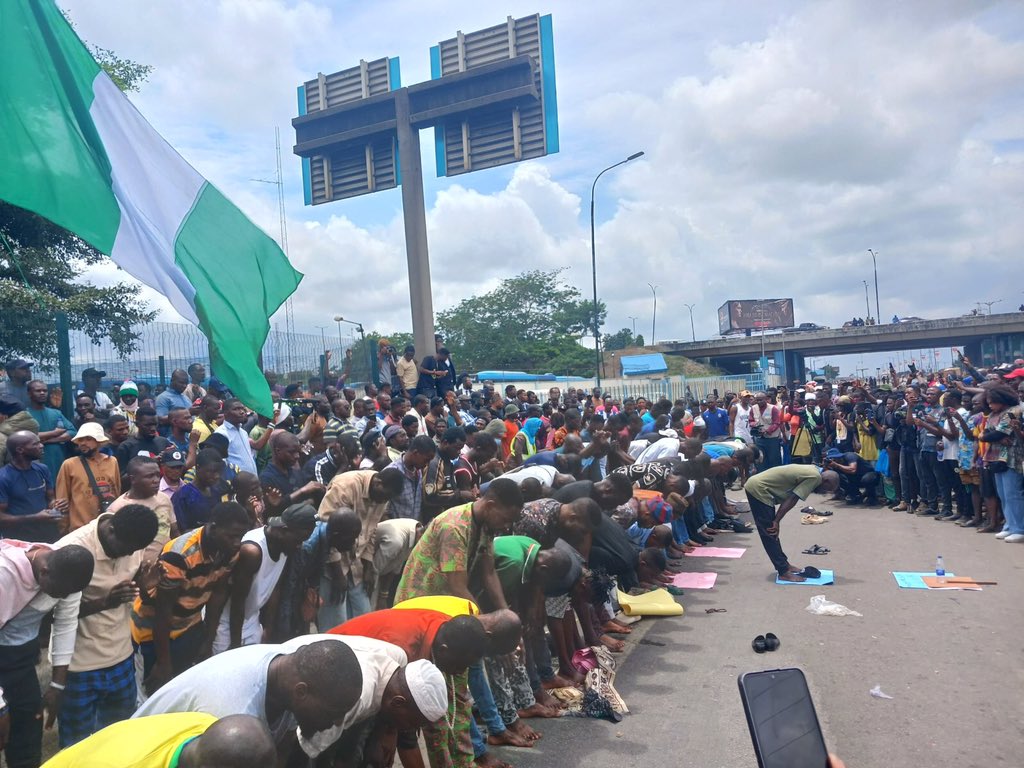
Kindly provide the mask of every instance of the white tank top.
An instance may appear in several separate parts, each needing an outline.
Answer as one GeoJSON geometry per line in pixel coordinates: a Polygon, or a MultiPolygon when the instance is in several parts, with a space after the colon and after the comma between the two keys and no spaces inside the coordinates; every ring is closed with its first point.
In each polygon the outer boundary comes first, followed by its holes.
{"type": "MultiPolygon", "coordinates": [[[[242,645],[259,644],[262,638],[262,628],[259,621],[259,613],[269,600],[287,563],[287,556],[281,552],[276,562],[270,557],[265,529],[261,527],[250,531],[243,536],[242,543],[254,543],[260,547],[262,554],[261,565],[254,577],[253,582],[245,602],[242,636],[242,645]]],[[[217,653],[227,649],[230,644],[230,625],[231,599],[223,608],[213,650],[217,653]]]]}
{"type": "Polygon", "coordinates": [[[741,402],[737,402],[736,405],[737,410],[735,420],[735,436],[744,438],[747,443],[752,442],[752,435],[750,431],[749,417],[751,408],[742,406],[741,402]]]}

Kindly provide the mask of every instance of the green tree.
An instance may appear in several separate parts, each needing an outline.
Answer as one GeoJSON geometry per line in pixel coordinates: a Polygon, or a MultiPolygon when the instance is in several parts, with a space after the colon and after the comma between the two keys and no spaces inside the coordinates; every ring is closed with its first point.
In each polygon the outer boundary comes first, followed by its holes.
{"type": "Polygon", "coordinates": [[[606,351],[613,351],[635,346],[643,346],[643,336],[634,336],[630,328],[623,328],[614,334],[605,334],[603,341],[603,346],[606,351]]]}
{"type": "MultiPolygon", "coordinates": [[[[155,315],[139,297],[138,288],[134,282],[120,282],[106,286],[98,286],[82,278],[85,269],[107,258],[66,230],[24,209],[0,202],[0,232],[11,248],[0,246],[0,358],[25,357],[39,361],[44,368],[52,368],[57,352],[53,313],[60,310],[67,313],[71,328],[83,331],[96,340],[107,337],[122,356],[134,350],[138,338],[132,326],[151,321],[155,315]]],[[[151,73],[152,67],[121,58],[108,49],[90,46],[93,56],[124,92],[136,91],[151,73]]]]}
{"type": "MultiPolygon", "coordinates": [[[[532,373],[549,373],[583,375],[593,375],[593,353],[578,343],[593,326],[594,308],[593,302],[582,299],[578,290],[562,281],[561,270],[542,271],[534,270],[506,279],[495,289],[485,294],[465,299],[456,306],[438,314],[438,328],[453,355],[459,372],[491,369],[522,370],[532,373]]],[[[605,306],[598,302],[599,321],[604,320],[605,306]]]]}

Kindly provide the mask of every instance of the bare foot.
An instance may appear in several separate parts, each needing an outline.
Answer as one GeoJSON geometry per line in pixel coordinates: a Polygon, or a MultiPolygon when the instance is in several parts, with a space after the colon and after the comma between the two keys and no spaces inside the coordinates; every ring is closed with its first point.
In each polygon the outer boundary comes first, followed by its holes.
{"type": "Polygon", "coordinates": [[[482,768],[513,768],[512,764],[509,763],[502,760],[492,753],[488,752],[475,759],[475,763],[482,768]]]}
{"type": "Polygon", "coordinates": [[[613,620],[606,621],[602,627],[603,632],[622,634],[628,634],[632,632],[631,628],[623,625],[613,620]]]}
{"type": "Polygon", "coordinates": [[[551,707],[537,702],[533,705],[525,709],[518,710],[517,713],[520,718],[551,718],[560,716],[560,710],[556,707],[551,707]]]}
{"type": "Polygon", "coordinates": [[[549,708],[560,709],[562,706],[560,701],[552,695],[547,692],[542,686],[539,690],[534,691],[535,699],[537,703],[549,708]]]}
{"type": "Polygon", "coordinates": [[[612,638],[605,634],[603,634],[599,637],[599,641],[609,650],[616,653],[621,652],[624,650],[625,645],[623,641],[612,638]]]}
{"type": "Polygon", "coordinates": [[[690,548],[690,551],[694,551],[692,550],[703,546],[703,544],[697,542],[692,540],[688,540],[685,545],[690,548]]]}
{"type": "Polygon", "coordinates": [[[789,573],[779,575],[779,579],[783,581],[799,583],[800,582],[804,582],[806,578],[798,575],[794,572],[787,572],[789,573]]]}
{"type": "Polygon", "coordinates": [[[497,735],[487,735],[487,744],[494,746],[509,746],[526,748],[534,746],[532,741],[514,732],[510,727],[506,727],[506,730],[497,735]]]}
{"type": "MultiPolygon", "coordinates": [[[[532,742],[539,740],[541,738],[541,734],[532,729],[530,726],[523,721],[521,715],[513,724],[506,727],[520,737],[532,742]]],[[[534,707],[538,706],[535,703],[534,707]]]]}
{"type": "Polygon", "coordinates": [[[573,680],[568,679],[560,674],[556,674],[552,679],[542,681],[542,688],[548,690],[558,688],[571,687],[575,684],[573,680]]]}

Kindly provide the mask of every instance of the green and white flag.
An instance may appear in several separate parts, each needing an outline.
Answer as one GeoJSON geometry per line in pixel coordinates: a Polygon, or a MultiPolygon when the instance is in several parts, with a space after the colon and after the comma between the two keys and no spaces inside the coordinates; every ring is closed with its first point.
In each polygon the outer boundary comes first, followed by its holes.
{"type": "Polygon", "coordinates": [[[303,276],[294,270],[278,245],[197,172],[154,130],[92,57],[52,0],[1,0],[0,11],[0,199],[36,213],[65,228],[110,257],[129,274],[163,294],[181,315],[198,325],[210,341],[211,363],[216,375],[249,406],[268,416],[272,411],[269,389],[256,361],[269,331],[269,318],[295,289],[303,276]]]}

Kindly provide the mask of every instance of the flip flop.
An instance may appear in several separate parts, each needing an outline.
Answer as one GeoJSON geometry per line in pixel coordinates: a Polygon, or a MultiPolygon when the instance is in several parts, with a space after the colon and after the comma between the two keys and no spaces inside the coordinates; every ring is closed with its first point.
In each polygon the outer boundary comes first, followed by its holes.
{"type": "Polygon", "coordinates": [[[765,645],[767,651],[772,652],[778,649],[781,643],[777,636],[770,632],[765,634],[765,645]]]}
{"type": "Polygon", "coordinates": [[[801,519],[801,524],[808,525],[812,525],[821,524],[827,522],[826,518],[817,515],[809,514],[805,514],[801,519]]]}
{"type": "Polygon", "coordinates": [[[821,577],[821,572],[816,568],[812,566],[805,566],[801,571],[796,574],[797,575],[812,579],[816,579],[821,577]]]}
{"type": "Polygon", "coordinates": [[[733,532],[738,533],[751,533],[755,530],[751,526],[743,522],[735,519],[732,523],[732,528],[733,532]]]}
{"type": "Polygon", "coordinates": [[[833,515],[833,512],[830,510],[821,510],[814,513],[814,514],[821,517],[828,517],[833,515]]]}
{"type": "Polygon", "coordinates": [[[721,608],[706,608],[705,610],[706,614],[719,613],[723,613],[727,612],[727,609],[721,608]]]}
{"type": "Polygon", "coordinates": [[[754,651],[759,654],[766,652],[767,650],[766,638],[762,635],[757,635],[754,639],[751,644],[754,651]]]}
{"type": "Polygon", "coordinates": [[[821,547],[816,544],[811,547],[802,551],[803,554],[814,555],[826,555],[830,553],[830,549],[821,547]]]}

